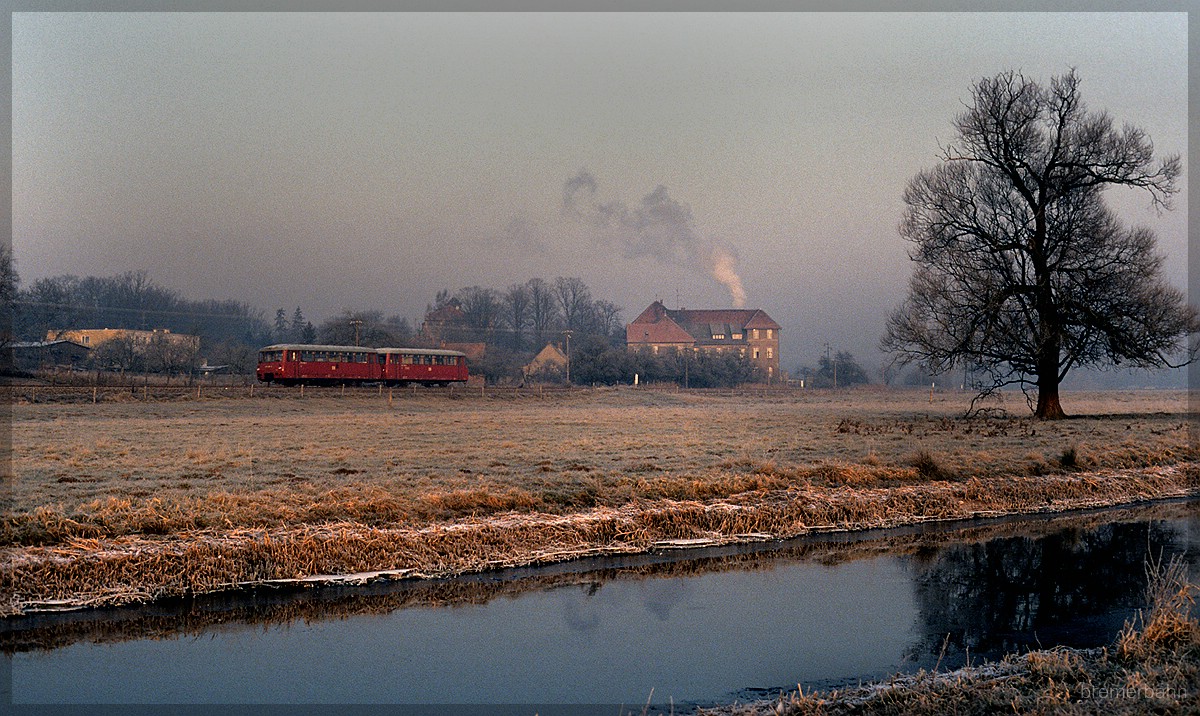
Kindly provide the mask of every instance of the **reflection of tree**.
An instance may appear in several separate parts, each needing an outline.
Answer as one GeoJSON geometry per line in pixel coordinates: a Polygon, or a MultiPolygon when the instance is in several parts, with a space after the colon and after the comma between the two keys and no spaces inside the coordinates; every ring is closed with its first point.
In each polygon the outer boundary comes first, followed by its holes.
{"type": "MultiPolygon", "coordinates": [[[[909,560],[920,617],[920,637],[909,651],[908,658],[921,664],[942,659],[942,666],[959,665],[967,653],[990,658],[1039,646],[1039,635],[1044,638],[1060,630],[1068,621],[1078,623],[1140,606],[1145,583],[1143,565],[1148,556],[1168,558],[1180,550],[1172,543],[1179,537],[1163,522],[1111,523],[1089,529],[1073,528],[1038,538],[1010,537],[978,543],[952,545],[934,554],[915,555],[909,560]]],[[[1055,642],[1069,643],[1069,636],[1055,642]]]]}

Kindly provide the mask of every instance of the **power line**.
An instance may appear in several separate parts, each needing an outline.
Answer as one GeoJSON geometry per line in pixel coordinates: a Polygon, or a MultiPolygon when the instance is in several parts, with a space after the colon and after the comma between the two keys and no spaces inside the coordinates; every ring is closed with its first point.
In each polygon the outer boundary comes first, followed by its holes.
{"type": "Polygon", "coordinates": [[[163,309],[91,305],[15,300],[10,303],[15,306],[54,308],[69,310],[82,314],[100,312],[121,312],[137,314],[149,314],[171,316],[221,318],[225,319],[234,318],[266,322],[264,318],[234,313],[216,313],[196,311],[182,311],[163,309]]]}

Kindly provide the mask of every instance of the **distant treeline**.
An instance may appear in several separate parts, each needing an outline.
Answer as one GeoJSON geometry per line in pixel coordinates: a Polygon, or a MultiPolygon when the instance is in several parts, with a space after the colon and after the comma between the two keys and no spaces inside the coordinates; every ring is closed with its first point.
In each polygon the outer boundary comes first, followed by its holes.
{"type": "Polygon", "coordinates": [[[147,330],[159,328],[200,336],[203,343],[210,345],[226,341],[256,343],[269,334],[269,327],[259,310],[245,303],[233,300],[188,300],[172,290],[156,284],[142,270],[109,277],[78,277],[69,275],[40,279],[27,288],[16,290],[13,319],[14,332],[19,340],[42,340],[52,331],[74,328],[125,328],[147,330]]]}
{"type": "MultiPolygon", "coordinates": [[[[270,321],[261,310],[239,300],[191,300],[153,281],[144,270],[107,277],[62,275],[38,280],[22,288],[8,248],[0,247],[0,295],[11,321],[3,330],[5,341],[39,341],[56,331],[85,328],[165,329],[201,337],[200,352],[191,360],[227,365],[235,372],[252,372],[258,347],[273,343],[318,343],[371,346],[483,344],[483,358],[473,362],[472,371],[495,383],[528,381],[562,382],[568,379],[566,366],[544,366],[534,375],[526,375],[525,366],[549,343],[570,354],[570,382],[581,384],[615,384],[639,380],[709,387],[737,385],[757,378],[750,360],[738,355],[628,353],[625,349],[622,309],[610,300],[594,298],[589,287],[579,278],[561,276],[550,281],[537,278],[502,289],[474,286],[437,292],[420,326],[413,327],[406,318],[376,310],[349,310],[315,325],[305,318],[302,307],[276,309],[270,321]]],[[[134,359],[114,361],[107,355],[117,349],[93,355],[96,368],[147,369],[134,359]]]]}
{"type": "Polygon", "coordinates": [[[348,311],[315,327],[305,322],[299,306],[289,315],[283,308],[277,309],[273,336],[281,342],[311,337],[322,343],[343,344],[359,343],[366,346],[402,345],[483,344],[483,358],[472,363],[471,370],[492,383],[518,383],[528,381],[555,383],[568,381],[582,385],[632,383],[636,375],[640,381],[673,382],[694,387],[718,387],[738,385],[758,378],[750,359],[737,355],[627,353],[621,308],[611,300],[595,298],[590,288],[579,277],[558,277],[550,281],[538,277],[500,289],[475,285],[454,290],[442,289],[427,306],[423,322],[415,328],[398,315],[385,318],[381,311],[348,311]],[[567,366],[543,365],[529,373],[525,370],[536,354],[551,343],[570,356],[569,377],[567,366]]]}

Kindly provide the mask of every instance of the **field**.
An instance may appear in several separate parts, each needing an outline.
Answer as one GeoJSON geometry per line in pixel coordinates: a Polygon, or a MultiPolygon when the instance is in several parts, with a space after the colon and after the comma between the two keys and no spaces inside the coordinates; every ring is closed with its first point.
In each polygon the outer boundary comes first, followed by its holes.
{"type": "Polygon", "coordinates": [[[639,552],[659,545],[781,538],[816,530],[849,529],[985,514],[1061,510],[1187,494],[1196,488],[1184,392],[1144,391],[1064,394],[1064,407],[1079,417],[1057,422],[1032,421],[1020,393],[1006,396],[1007,413],[964,419],[969,394],[896,391],[685,392],[620,388],[548,394],[425,390],[390,397],[370,391],[261,391],[255,396],[140,400],[136,395],[97,402],[28,402],[18,395],[12,407],[13,475],[0,532],[4,579],[13,586],[5,614],[51,607],[133,601],[272,580],[444,575],[607,552],[639,552]]]}

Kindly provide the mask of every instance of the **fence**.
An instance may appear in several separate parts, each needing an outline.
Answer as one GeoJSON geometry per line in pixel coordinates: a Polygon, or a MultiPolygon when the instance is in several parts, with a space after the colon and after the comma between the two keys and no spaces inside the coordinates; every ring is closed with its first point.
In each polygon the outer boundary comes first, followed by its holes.
{"type": "Polygon", "coordinates": [[[516,400],[546,398],[616,390],[685,393],[697,395],[755,396],[763,398],[796,394],[801,391],[795,387],[750,385],[734,388],[685,389],[673,384],[645,384],[638,386],[610,386],[588,387],[559,385],[501,386],[472,385],[387,387],[383,385],[285,386],[252,382],[240,383],[221,383],[203,382],[173,385],[141,381],[121,384],[87,385],[59,385],[28,382],[0,385],[0,394],[9,403],[95,403],[170,402],[192,400],[237,400],[364,399],[374,398],[392,401],[419,398],[516,400]]]}

